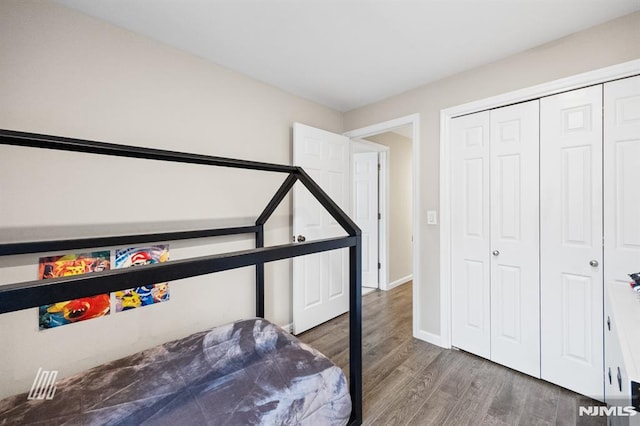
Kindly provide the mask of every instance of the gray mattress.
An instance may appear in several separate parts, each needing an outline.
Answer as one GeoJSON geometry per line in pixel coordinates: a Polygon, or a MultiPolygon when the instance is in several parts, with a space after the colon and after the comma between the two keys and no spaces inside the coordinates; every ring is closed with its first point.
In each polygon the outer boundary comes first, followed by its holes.
{"type": "Polygon", "coordinates": [[[28,424],[83,425],[89,424],[128,425],[148,424],[177,425],[345,425],[352,409],[345,376],[341,370],[324,356],[266,320],[253,319],[233,323],[158,346],[59,381],[54,398],[50,400],[27,400],[27,393],[0,400],[0,425],[28,424]]]}

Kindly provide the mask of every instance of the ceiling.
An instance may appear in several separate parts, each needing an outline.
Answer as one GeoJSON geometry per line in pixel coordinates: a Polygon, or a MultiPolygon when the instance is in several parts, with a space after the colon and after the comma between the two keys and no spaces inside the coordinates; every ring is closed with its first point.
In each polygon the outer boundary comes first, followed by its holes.
{"type": "Polygon", "coordinates": [[[632,12],[640,10],[640,0],[55,0],[56,2],[196,55],[292,93],[342,111],[350,110],[462,71],[482,65],[632,12]]]}

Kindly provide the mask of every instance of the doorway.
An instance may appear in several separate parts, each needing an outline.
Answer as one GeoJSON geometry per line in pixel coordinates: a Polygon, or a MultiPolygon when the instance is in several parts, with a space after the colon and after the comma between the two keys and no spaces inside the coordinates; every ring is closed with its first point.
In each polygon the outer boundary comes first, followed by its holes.
{"type": "MultiPolygon", "coordinates": [[[[411,244],[411,251],[405,258],[411,259],[410,275],[394,277],[385,272],[379,276],[379,289],[386,290],[412,280],[413,320],[413,336],[425,340],[429,340],[420,329],[421,320],[417,303],[420,299],[420,265],[418,261],[420,220],[418,201],[419,175],[418,161],[419,155],[419,113],[351,131],[340,135],[294,122],[293,135],[293,164],[303,167],[328,193],[344,211],[351,211],[349,171],[351,167],[350,143],[354,139],[374,139],[401,128],[410,136],[405,139],[411,147],[410,167],[397,167],[398,171],[411,169],[411,180],[403,185],[415,202],[409,207],[396,211],[411,212],[410,219],[403,221],[412,230],[404,242],[411,244]]],[[[296,281],[305,282],[304,286],[293,286],[293,332],[298,334],[347,311],[348,307],[348,293],[346,289],[346,277],[345,260],[338,256],[329,259],[314,255],[293,259],[293,276],[296,281]]],[[[300,194],[294,185],[293,192],[293,234],[297,240],[327,237],[332,232],[334,221],[327,217],[314,215],[305,191],[300,194]],[[310,234],[314,223],[327,225],[326,233],[310,234]]],[[[379,257],[382,271],[390,266],[389,254],[379,257]]],[[[389,217],[385,212],[394,211],[395,207],[387,204],[381,209],[382,219],[389,217]]]]}
{"type": "MultiPolygon", "coordinates": [[[[413,334],[416,335],[420,321],[417,307],[420,291],[418,254],[419,250],[418,230],[420,225],[418,198],[419,171],[418,166],[419,114],[409,116],[350,131],[343,134],[351,139],[352,153],[363,152],[377,152],[386,167],[382,165],[379,180],[382,184],[380,190],[387,193],[379,197],[380,227],[384,230],[380,233],[379,246],[379,290],[387,290],[413,280],[413,334]]],[[[354,214],[355,223],[360,224],[354,214]]],[[[354,202],[357,194],[354,188],[354,202]]]]}
{"type": "Polygon", "coordinates": [[[354,209],[354,219],[363,231],[363,245],[370,245],[370,251],[377,255],[376,261],[379,274],[376,275],[375,285],[366,285],[373,279],[365,280],[366,272],[363,267],[363,286],[389,290],[413,279],[412,254],[413,250],[412,223],[413,200],[412,195],[412,125],[406,125],[389,131],[369,136],[361,140],[352,140],[352,149],[354,161],[354,189],[353,193],[354,209]],[[379,208],[376,215],[377,232],[368,232],[371,227],[364,219],[367,215],[358,215],[362,203],[359,191],[369,186],[359,185],[358,164],[359,158],[366,159],[376,155],[378,163],[378,191],[377,197],[379,208]],[[373,238],[367,238],[370,233],[373,238]],[[380,237],[375,239],[377,233],[380,237]]]}
{"type": "Polygon", "coordinates": [[[367,294],[376,289],[381,288],[381,283],[385,289],[388,281],[388,242],[387,238],[388,224],[387,206],[388,202],[388,185],[387,160],[389,147],[373,142],[365,140],[351,140],[351,178],[352,182],[351,195],[351,217],[362,230],[363,253],[362,258],[362,295],[367,294]]]}

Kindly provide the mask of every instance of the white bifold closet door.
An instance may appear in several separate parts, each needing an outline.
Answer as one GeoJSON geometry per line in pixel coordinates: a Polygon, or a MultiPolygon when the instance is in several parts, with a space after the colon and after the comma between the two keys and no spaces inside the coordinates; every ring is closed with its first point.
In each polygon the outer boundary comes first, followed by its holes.
{"type": "Polygon", "coordinates": [[[548,97],[541,99],[541,299],[541,371],[543,379],[596,399],[603,398],[603,311],[602,168],[602,86],[598,85],[548,97]]]}
{"type": "MultiPolygon", "coordinates": [[[[626,274],[640,272],[640,76],[623,79],[604,84],[604,107],[605,111],[604,136],[604,259],[605,263],[604,278],[604,286],[627,286],[631,278],[626,274]]],[[[619,345],[617,338],[613,336],[616,332],[615,318],[611,318],[612,324],[609,331],[605,331],[605,366],[625,365],[620,351],[611,348],[619,345]]],[[[617,405],[629,398],[629,384],[619,387],[615,378],[616,374],[614,369],[612,382],[608,381],[608,371],[605,371],[605,394],[608,404],[617,405]]]]}
{"type": "Polygon", "coordinates": [[[487,358],[517,370],[539,377],[539,250],[538,193],[539,149],[538,100],[465,116],[453,119],[452,136],[453,168],[452,189],[452,345],[487,358]]]}
{"type": "Polygon", "coordinates": [[[491,272],[491,360],[536,377],[540,377],[540,321],[539,278],[539,100],[496,109],[491,111],[491,272]]]}
{"type": "Polygon", "coordinates": [[[452,157],[453,161],[452,190],[452,345],[485,358],[491,357],[490,334],[490,236],[489,219],[490,199],[489,194],[490,150],[489,129],[490,113],[486,111],[457,118],[452,121],[452,157]]]}
{"type": "Polygon", "coordinates": [[[605,285],[628,285],[630,279],[627,274],[640,272],[640,77],[632,77],[604,84],[605,123],[604,136],[604,148],[605,224],[605,285]]]}

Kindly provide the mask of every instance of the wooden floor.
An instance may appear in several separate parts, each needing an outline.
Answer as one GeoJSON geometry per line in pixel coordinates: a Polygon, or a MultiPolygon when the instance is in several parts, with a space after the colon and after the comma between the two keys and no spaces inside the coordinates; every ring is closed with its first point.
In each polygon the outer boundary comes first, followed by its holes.
{"type": "MultiPolygon", "coordinates": [[[[607,419],[578,415],[578,407],[592,405],[596,402],[567,390],[523,374],[462,351],[443,349],[412,337],[412,284],[408,283],[387,292],[376,291],[363,297],[363,369],[364,425],[542,425],[546,424],[565,425],[605,425],[607,419]]],[[[302,334],[299,338],[322,352],[342,368],[348,376],[348,317],[346,314],[302,334]]]]}

